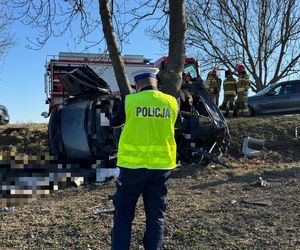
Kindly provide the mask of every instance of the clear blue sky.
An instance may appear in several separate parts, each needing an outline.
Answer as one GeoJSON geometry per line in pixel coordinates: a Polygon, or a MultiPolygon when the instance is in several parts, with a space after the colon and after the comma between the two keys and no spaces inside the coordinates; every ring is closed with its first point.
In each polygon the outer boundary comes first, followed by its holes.
{"type": "MultiPolygon", "coordinates": [[[[25,123],[32,122],[41,123],[49,121],[40,115],[43,111],[47,111],[48,107],[45,103],[44,85],[45,61],[47,55],[57,55],[61,51],[71,51],[81,52],[85,44],[75,47],[70,33],[66,33],[64,37],[56,38],[51,39],[41,50],[31,50],[26,48],[25,45],[28,44],[26,37],[34,37],[36,31],[21,24],[16,24],[13,28],[17,41],[17,45],[10,49],[5,58],[1,59],[0,70],[0,104],[7,105],[11,119],[10,123],[25,123]]],[[[155,60],[168,51],[164,52],[158,41],[151,39],[145,35],[144,28],[140,27],[131,37],[131,44],[124,46],[122,54],[139,54],[151,59],[155,60]]],[[[104,48],[95,47],[86,52],[96,53],[104,48]]],[[[96,34],[99,36],[102,34],[96,34]]]]}

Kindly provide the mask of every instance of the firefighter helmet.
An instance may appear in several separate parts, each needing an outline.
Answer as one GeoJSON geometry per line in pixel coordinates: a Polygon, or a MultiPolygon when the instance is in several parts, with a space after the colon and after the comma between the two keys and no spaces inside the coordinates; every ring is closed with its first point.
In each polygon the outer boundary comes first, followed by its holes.
{"type": "Polygon", "coordinates": [[[238,73],[245,72],[245,68],[244,65],[241,64],[236,66],[236,70],[238,73]]]}

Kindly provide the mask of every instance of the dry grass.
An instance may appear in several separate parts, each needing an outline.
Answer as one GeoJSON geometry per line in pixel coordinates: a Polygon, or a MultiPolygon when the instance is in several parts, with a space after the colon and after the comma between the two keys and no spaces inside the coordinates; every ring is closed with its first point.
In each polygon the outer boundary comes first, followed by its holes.
{"type": "MultiPolygon", "coordinates": [[[[213,166],[203,169],[195,165],[183,166],[173,171],[168,196],[169,203],[166,215],[166,225],[164,249],[300,249],[299,220],[299,209],[300,199],[299,186],[300,171],[298,158],[299,146],[299,141],[293,140],[293,131],[295,126],[299,124],[300,118],[274,117],[276,118],[234,119],[229,121],[233,142],[233,146],[226,158],[237,168],[230,170],[217,166],[213,166]],[[261,158],[254,161],[239,157],[238,150],[245,135],[267,139],[261,158]],[[247,198],[263,198],[272,202],[271,206],[249,205],[242,201],[247,198]],[[259,177],[275,181],[281,185],[266,187],[259,187],[256,183],[259,177]],[[234,199],[236,204],[230,204],[234,199]],[[272,157],[276,153],[277,158],[272,157]]],[[[110,249],[110,232],[112,225],[112,215],[93,215],[93,208],[112,208],[110,197],[115,191],[114,180],[98,185],[91,183],[78,188],[70,187],[44,198],[16,208],[14,213],[2,212],[0,222],[0,248],[33,249],[110,249]]],[[[21,153],[32,153],[43,152],[46,148],[46,126],[26,126],[19,130],[13,129],[11,133],[3,132],[10,126],[1,128],[1,145],[2,149],[9,145],[21,153]]],[[[144,216],[142,202],[139,201],[133,227],[132,249],[140,249],[142,245],[142,239],[144,227],[144,216]]]]}

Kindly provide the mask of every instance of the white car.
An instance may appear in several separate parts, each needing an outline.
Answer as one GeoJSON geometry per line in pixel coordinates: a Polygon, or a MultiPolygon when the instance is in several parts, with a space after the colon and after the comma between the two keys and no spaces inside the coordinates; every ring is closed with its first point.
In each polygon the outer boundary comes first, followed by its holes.
{"type": "Polygon", "coordinates": [[[0,125],[5,125],[9,123],[10,118],[8,113],[8,109],[3,105],[0,105],[0,125]]]}

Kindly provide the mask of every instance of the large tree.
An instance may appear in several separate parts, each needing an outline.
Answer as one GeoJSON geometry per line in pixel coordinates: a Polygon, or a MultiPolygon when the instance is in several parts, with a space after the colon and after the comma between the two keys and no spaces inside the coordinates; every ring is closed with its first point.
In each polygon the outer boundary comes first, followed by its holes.
{"type": "Polygon", "coordinates": [[[169,25],[169,43],[168,45],[169,49],[168,58],[168,62],[166,70],[162,78],[162,91],[170,94],[177,98],[179,97],[179,91],[181,87],[182,79],[182,72],[184,67],[186,50],[185,49],[185,35],[187,27],[186,21],[185,6],[185,0],[175,0],[177,1],[169,0],[169,13],[170,18],[169,25]]]}
{"type": "Polygon", "coordinates": [[[233,68],[238,64],[244,64],[252,79],[252,90],[257,91],[268,85],[299,72],[300,68],[300,2],[296,0],[187,0],[188,24],[188,44],[198,49],[200,62],[204,69],[210,69],[221,64],[222,67],[233,68]]]}
{"type": "Polygon", "coordinates": [[[102,23],[103,32],[106,40],[109,53],[111,59],[117,82],[122,96],[129,94],[131,92],[130,83],[126,74],[124,62],[120,52],[119,47],[116,40],[114,30],[112,19],[112,12],[108,0],[99,0],[99,12],[101,17],[102,23]]]}

